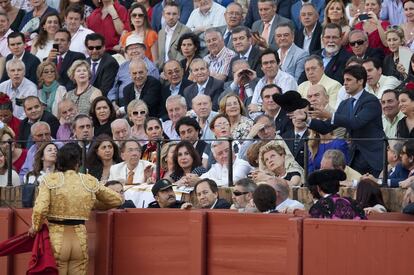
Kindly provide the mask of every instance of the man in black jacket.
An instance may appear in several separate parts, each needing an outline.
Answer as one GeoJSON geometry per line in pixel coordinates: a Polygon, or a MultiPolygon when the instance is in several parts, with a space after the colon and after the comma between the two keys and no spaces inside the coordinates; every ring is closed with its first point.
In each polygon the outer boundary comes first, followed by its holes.
{"type": "Polygon", "coordinates": [[[321,41],[322,27],[319,21],[319,16],[317,11],[315,7],[312,3],[304,3],[301,9],[300,14],[300,20],[303,26],[301,29],[296,31],[294,39],[294,43],[299,47],[310,53],[317,51],[321,49],[321,41]]]}
{"type": "Polygon", "coordinates": [[[227,200],[219,198],[218,189],[216,182],[210,179],[203,179],[196,183],[194,188],[197,198],[199,208],[210,209],[229,209],[231,205],[227,200]]]}
{"type": "Polygon", "coordinates": [[[156,182],[153,186],[151,191],[152,191],[155,201],[149,204],[147,208],[180,208],[183,203],[184,202],[177,201],[176,198],[175,194],[173,190],[173,186],[171,182],[167,179],[161,179],[156,182]]]}

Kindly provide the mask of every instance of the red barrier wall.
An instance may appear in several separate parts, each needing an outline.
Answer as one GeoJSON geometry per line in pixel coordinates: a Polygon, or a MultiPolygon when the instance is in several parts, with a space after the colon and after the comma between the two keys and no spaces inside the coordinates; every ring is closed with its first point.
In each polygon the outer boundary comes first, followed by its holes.
{"type": "Polygon", "coordinates": [[[123,274],[178,275],[203,275],[205,270],[205,213],[198,211],[180,211],[169,209],[156,209],[150,210],[128,209],[126,213],[114,213],[113,218],[113,267],[112,274],[123,274]]]}
{"type": "Polygon", "coordinates": [[[396,212],[391,212],[387,213],[373,213],[368,216],[368,220],[381,220],[400,221],[414,221],[414,215],[405,214],[396,212]]]}
{"type": "MultiPolygon", "coordinates": [[[[25,254],[20,254],[13,256],[11,261],[13,268],[13,272],[10,274],[17,275],[25,275],[27,270],[31,255],[31,253],[23,253],[25,254]]],[[[29,227],[14,213],[13,222],[13,235],[17,235],[22,233],[28,231],[29,227]]],[[[16,209],[16,212],[31,226],[31,221],[32,209],[16,209]]]]}
{"type": "Polygon", "coordinates": [[[227,212],[208,212],[207,217],[207,246],[208,250],[207,257],[207,267],[209,275],[213,275],[243,274],[247,275],[256,274],[276,274],[297,275],[301,274],[302,218],[288,218],[293,216],[278,214],[246,214],[225,211],[227,212]]]}
{"type": "MultiPolygon", "coordinates": [[[[7,208],[0,208],[0,241],[6,240],[7,239],[12,236],[12,223],[13,215],[12,210],[11,210],[7,208]]],[[[11,268],[10,261],[11,257],[0,257],[0,274],[9,274],[11,268]]]]}
{"type": "Polygon", "coordinates": [[[414,274],[414,267],[412,264],[412,255],[414,239],[414,223],[410,222],[382,221],[356,221],[334,220],[307,219],[304,221],[303,234],[303,275],[351,275],[355,274],[372,275],[410,275],[414,274]]]}

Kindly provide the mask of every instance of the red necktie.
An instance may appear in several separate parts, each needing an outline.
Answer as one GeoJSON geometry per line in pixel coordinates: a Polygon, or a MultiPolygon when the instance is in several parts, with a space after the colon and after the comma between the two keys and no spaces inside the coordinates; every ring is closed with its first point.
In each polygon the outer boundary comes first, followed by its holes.
{"type": "Polygon", "coordinates": [[[63,60],[62,56],[60,55],[58,56],[57,67],[57,71],[60,72],[63,60]]]}
{"type": "Polygon", "coordinates": [[[242,86],[240,86],[239,91],[239,96],[242,102],[244,102],[246,96],[245,92],[245,88],[242,84],[242,86]]]}

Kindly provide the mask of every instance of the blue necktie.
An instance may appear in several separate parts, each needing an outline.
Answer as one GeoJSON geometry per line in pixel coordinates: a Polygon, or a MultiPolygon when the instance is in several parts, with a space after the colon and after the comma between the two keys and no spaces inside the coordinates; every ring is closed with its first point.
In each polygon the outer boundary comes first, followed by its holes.
{"type": "Polygon", "coordinates": [[[90,84],[93,84],[96,78],[96,68],[98,64],[98,62],[92,62],[92,74],[90,82],[90,84]]]}
{"type": "Polygon", "coordinates": [[[231,33],[232,34],[230,31],[226,33],[225,36],[224,40],[225,44],[226,48],[228,44],[231,37],[231,33]]]}
{"type": "Polygon", "coordinates": [[[356,99],[351,97],[349,100],[350,104],[349,109],[349,117],[351,118],[353,115],[354,107],[354,103],[356,100],[356,99]]]}

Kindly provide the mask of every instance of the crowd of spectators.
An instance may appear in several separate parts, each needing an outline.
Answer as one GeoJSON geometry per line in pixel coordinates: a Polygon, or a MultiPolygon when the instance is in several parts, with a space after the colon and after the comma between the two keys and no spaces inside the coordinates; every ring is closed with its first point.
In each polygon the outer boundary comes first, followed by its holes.
{"type": "MultiPolygon", "coordinates": [[[[265,212],[286,212],[304,208],[303,204],[289,199],[289,190],[309,182],[305,175],[331,169],[333,174],[313,176],[312,193],[319,200],[332,196],[334,202],[342,200],[336,194],[340,185],[359,189],[356,202],[344,199],[351,206],[357,205],[367,213],[387,211],[377,185],[407,189],[404,205],[409,205],[414,191],[414,144],[406,139],[414,137],[414,0],[323,1],[273,0],[158,0],[145,1],[5,0],[0,3],[0,186],[6,185],[8,168],[12,168],[12,185],[36,184],[42,176],[55,170],[57,152],[64,143],[76,142],[85,150],[83,170],[118,192],[121,184],[155,183],[152,190],[155,200],[149,207],[193,207],[177,202],[172,187],[193,188],[200,208],[229,208],[231,204],[218,197],[218,188],[229,186],[229,172],[234,183],[232,208],[265,212]],[[289,91],[307,100],[306,107],[292,110],[275,101],[289,91]],[[161,181],[156,180],[157,149],[161,151],[161,181]],[[389,168],[383,171],[385,145],[389,168]],[[381,181],[386,172],[388,181],[381,181]]],[[[323,199],[311,212],[315,216],[325,216],[323,199]]],[[[364,213],[356,211],[355,217],[365,218],[364,213]]]]}

